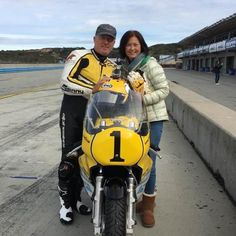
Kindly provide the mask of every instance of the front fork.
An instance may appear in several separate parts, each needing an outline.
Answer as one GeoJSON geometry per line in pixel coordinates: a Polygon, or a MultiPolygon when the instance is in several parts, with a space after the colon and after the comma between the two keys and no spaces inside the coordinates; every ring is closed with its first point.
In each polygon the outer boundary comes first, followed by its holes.
{"type": "Polygon", "coordinates": [[[133,234],[133,227],[136,223],[135,216],[135,201],[136,203],[135,194],[135,181],[133,175],[132,177],[132,172],[130,169],[128,181],[127,198],[127,215],[126,232],[128,234],[133,234]]]}
{"type": "MultiPolygon", "coordinates": [[[[103,229],[102,220],[102,211],[103,191],[102,183],[104,178],[101,174],[96,177],[96,190],[93,202],[93,213],[92,218],[94,226],[94,235],[101,235],[103,229]]],[[[134,210],[135,212],[135,201],[136,203],[135,194],[135,181],[131,171],[130,169],[129,178],[128,176],[127,201],[127,207],[126,228],[126,233],[129,234],[133,234],[133,227],[136,223],[135,216],[134,210]]]]}
{"type": "Polygon", "coordinates": [[[102,175],[98,175],[96,178],[96,186],[95,188],[96,190],[93,202],[93,213],[92,218],[94,226],[94,235],[101,235],[102,231],[102,221],[101,223],[102,215],[102,209],[101,207],[103,199],[103,189],[102,185],[103,177],[102,175]]]}

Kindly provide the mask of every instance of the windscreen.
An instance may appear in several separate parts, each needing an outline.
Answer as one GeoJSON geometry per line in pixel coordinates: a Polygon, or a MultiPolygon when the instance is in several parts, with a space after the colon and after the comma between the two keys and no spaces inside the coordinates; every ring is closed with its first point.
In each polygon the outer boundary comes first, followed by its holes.
{"type": "Polygon", "coordinates": [[[86,127],[89,133],[92,130],[98,130],[116,126],[121,126],[135,130],[138,130],[140,126],[140,123],[147,122],[146,110],[144,107],[141,95],[138,93],[130,90],[128,94],[126,95],[109,91],[101,91],[92,95],[92,98],[91,98],[87,108],[86,119],[85,123],[87,127],[86,127]]]}

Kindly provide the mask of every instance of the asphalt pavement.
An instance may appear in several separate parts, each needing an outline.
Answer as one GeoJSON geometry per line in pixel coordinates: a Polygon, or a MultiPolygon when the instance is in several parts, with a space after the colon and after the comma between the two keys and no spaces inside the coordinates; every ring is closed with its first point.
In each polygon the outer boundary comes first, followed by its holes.
{"type": "Polygon", "coordinates": [[[183,70],[169,69],[165,69],[165,74],[166,72],[167,79],[195,92],[213,101],[229,108],[236,111],[236,75],[232,76],[228,75],[221,75],[220,78],[219,85],[215,85],[214,78],[214,74],[211,72],[186,71],[183,70]]]}
{"type": "MultiPolygon", "coordinates": [[[[79,235],[86,236],[93,235],[93,227],[90,221],[90,216],[82,216],[76,213],[74,223],[69,226],[61,225],[58,218],[59,204],[57,189],[57,168],[60,158],[60,144],[58,122],[58,114],[62,96],[57,84],[42,88],[37,91],[28,91],[9,97],[0,99],[0,146],[1,150],[0,167],[0,235],[5,236],[65,236],[79,235]]],[[[223,236],[236,236],[236,208],[222,187],[213,176],[173,121],[165,122],[163,137],[160,146],[162,159],[157,160],[158,191],[155,211],[156,223],[155,227],[149,229],[142,227],[138,215],[134,235],[139,236],[147,234],[151,236],[223,236]]],[[[199,87],[199,83],[213,89],[211,93],[217,98],[214,91],[222,91],[224,85],[216,88],[210,77],[205,80],[189,72],[170,70],[166,70],[168,79],[186,85],[187,78],[193,77],[193,89],[199,87]]],[[[90,198],[83,192],[83,198],[87,203],[91,204],[90,198]]],[[[230,86],[226,82],[225,88],[228,92],[230,86]]]]}

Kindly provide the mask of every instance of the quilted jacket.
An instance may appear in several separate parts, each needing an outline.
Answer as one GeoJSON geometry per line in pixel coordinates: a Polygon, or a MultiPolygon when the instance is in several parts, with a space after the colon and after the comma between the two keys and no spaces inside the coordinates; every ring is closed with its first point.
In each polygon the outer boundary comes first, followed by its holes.
{"type": "Polygon", "coordinates": [[[145,89],[144,102],[147,108],[149,122],[164,120],[168,120],[168,116],[165,101],[164,101],[167,96],[168,96],[169,92],[169,84],[167,80],[163,69],[158,63],[154,57],[150,57],[146,64],[139,68],[144,72],[143,76],[145,80],[145,89]]]}

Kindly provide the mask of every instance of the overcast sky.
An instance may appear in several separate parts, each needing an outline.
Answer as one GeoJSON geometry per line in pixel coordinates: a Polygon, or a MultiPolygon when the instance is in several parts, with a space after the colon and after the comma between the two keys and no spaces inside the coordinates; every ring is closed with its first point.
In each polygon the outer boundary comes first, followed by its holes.
{"type": "Polygon", "coordinates": [[[236,0],[189,0],[185,1],[169,0],[108,0],[110,1],[89,0],[0,0],[0,50],[11,50],[40,48],[51,47],[80,47],[91,48],[93,45],[93,38],[97,25],[101,23],[109,23],[113,25],[117,28],[118,34],[115,46],[117,47],[122,34],[129,29],[139,30],[143,35],[149,46],[161,43],[175,43],[205,27],[231,15],[236,13],[236,0]]]}

